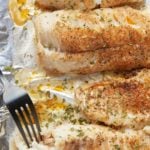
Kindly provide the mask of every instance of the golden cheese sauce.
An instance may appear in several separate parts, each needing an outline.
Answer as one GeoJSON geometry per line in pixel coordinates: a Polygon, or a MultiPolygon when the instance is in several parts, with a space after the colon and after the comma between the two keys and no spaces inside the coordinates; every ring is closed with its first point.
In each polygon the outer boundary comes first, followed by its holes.
{"type": "Polygon", "coordinates": [[[18,0],[20,1],[16,0],[10,0],[9,3],[9,8],[10,14],[14,22],[18,25],[23,25],[27,20],[29,16],[29,10],[27,9],[23,9],[22,7],[26,1],[27,0],[18,0]]]}
{"type": "Polygon", "coordinates": [[[37,102],[35,105],[36,110],[39,118],[41,122],[45,121],[49,116],[50,118],[49,113],[49,112],[54,110],[58,110],[62,109],[62,110],[66,108],[67,106],[65,103],[61,102],[57,101],[59,100],[53,99],[52,99],[45,101],[41,102],[37,102]]]}
{"type": "Polygon", "coordinates": [[[26,3],[26,0],[17,0],[19,5],[20,3],[22,5],[26,3]]]}
{"type": "Polygon", "coordinates": [[[9,0],[9,11],[12,18],[15,24],[20,26],[24,25],[27,21],[31,19],[33,15],[35,15],[37,12],[36,8],[34,4],[34,0],[9,0]]]}
{"type": "Polygon", "coordinates": [[[89,123],[85,118],[85,117],[80,114],[79,113],[79,109],[76,107],[66,103],[61,100],[56,99],[54,98],[55,99],[50,99],[46,101],[42,102],[37,102],[35,105],[36,110],[41,124],[41,126],[47,126],[52,123],[59,125],[65,122],[67,123],[80,124],[84,124],[89,123]]]}

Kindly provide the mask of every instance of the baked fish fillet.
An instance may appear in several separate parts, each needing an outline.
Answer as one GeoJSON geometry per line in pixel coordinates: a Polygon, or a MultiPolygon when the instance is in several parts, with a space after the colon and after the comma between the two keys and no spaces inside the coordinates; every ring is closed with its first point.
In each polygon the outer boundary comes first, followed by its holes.
{"type": "MultiPolygon", "coordinates": [[[[101,126],[95,125],[80,125],[64,124],[51,129],[46,129],[45,127],[45,133],[43,137],[43,142],[39,144],[37,143],[33,143],[31,149],[36,150],[149,150],[150,146],[150,135],[146,133],[142,130],[141,131],[127,130],[120,132],[122,131],[112,129],[108,127],[101,126]]],[[[27,148],[22,140],[18,135],[14,135],[13,144],[10,145],[10,150],[27,150],[27,148]]]]}
{"type": "Polygon", "coordinates": [[[66,9],[64,8],[73,9],[92,9],[98,7],[110,7],[126,5],[131,5],[140,4],[144,2],[144,0],[36,0],[36,2],[39,6],[43,8],[54,9],[66,9]]]}
{"type": "Polygon", "coordinates": [[[133,9],[129,7],[122,7],[118,8],[110,9],[112,8],[98,9],[93,11],[87,12],[76,10],[66,10],[56,11],[51,13],[49,12],[43,13],[37,16],[34,21],[36,32],[36,38],[44,47],[49,48],[56,48],[57,51],[63,51],[77,53],[75,52],[92,51],[98,50],[104,48],[116,47],[128,44],[150,44],[150,17],[147,11],[141,11],[133,9]]]}
{"type": "Polygon", "coordinates": [[[68,74],[87,74],[94,73],[102,71],[115,70],[115,71],[120,70],[130,70],[134,68],[140,68],[144,67],[146,68],[150,68],[150,47],[148,46],[128,45],[120,47],[114,48],[102,49],[95,51],[86,52],[80,53],[70,53],[55,51],[55,49],[44,48],[39,42],[37,48],[37,53],[38,65],[49,74],[51,75],[68,74]]]}
{"type": "Polygon", "coordinates": [[[149,71],[144,74],[142,74],[131,79],[123,79],[110,81],[106,81],[98,83],[96,83],[86,86],[81,87],[76,90],[75,98],[76,96],[76,101],[81,111],[85,114],[87,118],[95,122],[102,122],[108,125],[110,125],[118,127],[128,128],[141,129],[145,126],[150,124],[150,73],[149,71]]]}

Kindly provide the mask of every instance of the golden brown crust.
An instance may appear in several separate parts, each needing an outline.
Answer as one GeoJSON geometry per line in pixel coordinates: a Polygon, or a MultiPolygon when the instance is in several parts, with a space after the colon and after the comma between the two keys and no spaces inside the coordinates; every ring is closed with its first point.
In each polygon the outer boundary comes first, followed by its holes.
{"type": "Polygon", "coordinates": [[[97,49],[105,48],[116,47],[128,44],[148,44],[150,43],[149,39],[143,38],[142,34],[132,28],[128,27],[111,27],[107,28],[100,33],[92,30],[86,29],[76,29],[70,28],[67,32],[66,29],[67,27],[62,28],[60,24],[59,30],[57,27],[57,36],[59,37],[61,48],[60,50],[64,51],[73,52],[73,53],[78,52],[94,50],[99,50],[97,49]],[[85,35],[87,36],[84,38],[80,38],[85,35]]]}
{"type": "MultiPolygon", "coordinates": [[[[94,91],[95,90],[100,88],[98,87],[104,87],[105,90],[103,91],[106,97],[109,96],[111,97],[112,96],[117,93],[120,97],[123,96],[124,98],[120,104],[121,104],[121,108],[123,108],[123,111],[128,111],[134,113],[139,113],[150,112],[150,105],[149,101],[150,97],[150,88],[148,87],[144,87],[144,85],[140,83],[133,80],[134,81],[126,82],[127,81],[121,82],[113,82],[107,83],[103,82],[99,84],[95,84],[91,86],[84,90],[88,90],[88,92],[94,91]]],[[[117,101],[116,101],[117,103],[119,102],[117,101]]],[[[85,91],[81,91],[83,92],[85,91]]],[[[90,100],[90,97],[89,98],[90,100]]]]}
{"type": "Polygon", "coordinates": [[[119,85],[114,85],[114,90],[115,90],[119,91],[123,96],[124,94],[124,100],[122,104],[122,106],[125,112],[127,110],[134,113],[141,113],[145,114],[143,113],[148,112],[150,113],[150,105],[149,101],[150,97],[150,88],[148,87],[144,87],[144,85],[133,81],[133,83],[131,80],[131,83],[129,82],[130,83],[126,82],[117,84],[119,85]]]}
{"type": "Polygon", "coordinates": [[[102,48],[107,48],[116,47],[128,44],[150,44],[150,18],[141,11],[137,10],[127,7],[122,7],[124,8],[106,9],[96,10],[88,12],[76,11],[59,11],[52,13],[44,13],[39,16],[35,18],[35,26],[38,40],[44,47],[55,48],[60,51],[66,52],[70,52],[74,53],[86,51],[93,51],[98,50],[102,48]]]}
{"type": "Polygon", "coordinates": [[[76,90],[76,99],[82,111],[87,117],[88,118],[94,121],[98,121],[103,122],[109,125],[137,128],[142,128],[147,125],[150,125],[150,87],[148,86],[150,82],[146,83],[142,83],[145,82],[143,78],[138,79],[142,82],[134,80],[113,81],[97,83],[92,84],[87,87],[82,87],[76,90]]]}
{"type": "Polygon", "coordinates": [[[141,4],[145,1],[141,0],[102,0],[101,7],[105,8],[109,7],[113,7],[127,5],[132,5],[141,4]]]}
{"type": "Polygon", "coordinates": [[[37,48],[38,50],[38,58],[39,66],[45,70],[48,74],[86,74],[98,72],[102,71],[115,70],[115,71],[122,70],[130,70],[134,68],[141,68],[145,67],[146,68],[150,68],[150,47],[148,46],[128,45],[120,47],[107,49],[102,49],[95,51],[80,53],[67,53],[59,52],[45,48],[39,43],[37,48]]]}
{"type": "Polygon", "coordinates": [[[68,8],[69,9],[94,9],[96,7],[102,7],[102,8],[119,6],[128,5],[133,5],[140,4],[144,2],[144,0],[116,0],[118,1],[114,0],[104,0],[97,2],[95,1],[97,0],[56,0],[58,1],[50,0],[36,0],[36,3],[39,7],[53,10],[64,9],[68,8]]]}
{"type": "Polygon", "coordinates": [[[50,0],[36,0],[35,3],[37,6],[43,9],[57,10],[62,9],[83,9],[83,10],[87,9],[89,10],[94,8],[98,5],[92,0],[82,0],[84,1],[78,0],[56,0],[58,1],[50,0]]]}
{"type": "MultiPolygon", "coordinates": [[[[66,142],[63,148],[61,149],[64,150],[82,150],[80,149],[85,150],[107,150],[105,149],[109,150],[110,148],[108,144],[102,144],[105,142],[105,138],[104,140],[101,136],[98,136],[94,139],[86,138],[82,140],[73,140],[69,142],[66,142]]],[[[130,143],[125,143],[129,145],[126,147],[130,147],[131,150],[134,149],[136,149],[136,141],[138,140],[132,139],[131,138],[128,142],[130,143]]],[[[115,144],[113,144],[115,145],[111,147],[115,149],[114,150],[124,149],[122,148],[124,147],[122,143],[122,146],[115,144]]],[[[142,145],[141,149],[138,150],[147,150],[149,147],[149,145],[145,145],[147,144],[143,145],[142,145]]],[[[124,142],[123,140],[122,138],[122,142],[124,142]]]]}

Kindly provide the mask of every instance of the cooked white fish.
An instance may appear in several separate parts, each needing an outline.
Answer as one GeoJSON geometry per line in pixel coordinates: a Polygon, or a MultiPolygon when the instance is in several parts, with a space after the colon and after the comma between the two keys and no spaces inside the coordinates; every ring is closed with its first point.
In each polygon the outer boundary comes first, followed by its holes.
{"type": "Polygon", "coordinates": [[[122,79],[118,80],[106,81],[98,83],[95,83],[91,85],[81,87],[76,90],[76,100],[81,111],[85,114],[87,118],[95,122],[99,121],[105,123],[105,124],[114,126],[119,127],[128,128],[141,129],[145,127],[146,125],[150,125],[150,78],[150,74],[144,74],[148,77],[142,76],[135,77],[132,79],[122,79]]]}
{"type": "Polygon", "coordinates": [[[150,46],[128,45],[123,46],[115,48],[99,49],[101,50],[79,53],[73,53],[61,52],[57,51],[54,49],[45,48],[40,44],[38,44],[37,50],[38,66],[42,69],[48,74],[51,75],[72,74],[89,74],[98,72],[103,71],[107,71],[130,70],[136,68],[141,68],[145,67],[146,68],[150,68],[150,46]]]}
{"type": "MultiPolygon", "coordinates": [[[[83,150],[135,150],[133,149],[140,150],[149,150],[150,146],[150,135],[141,130],[141,131],[128,130],[122,131],[118,131],[107,127],[95,125],[79,125],[66,124],[55,127],[47,129],[45,127],[45,133],[43,133],[43,140],[40,144],[36,143],[32,143],[32,148],[29,150],[83,150]]],[[[10,150],[26,150],[28,149],[18,134],[15,134],[13,140],[13,145],[10,150]]]]}
{"type": "Polygon", "coordinates": [[[150,44],[150,16],[145,12],[133,9],[129,7],[122,7],[118,8],[110,9],[112,8],[101,9],[93,10],[95,11],[86,12],[75,10],[66,10],[56,11],[51,13],[49,12],[43,13],[37,16],[34,21],[36,32],[36,37],[37,41],[41,43],[45,48],[54,48],[58,51],[71,52],[73,53],[89,51],[94,51],[106,48],[110,48],[117,47],[129,44],[150,44]]]}

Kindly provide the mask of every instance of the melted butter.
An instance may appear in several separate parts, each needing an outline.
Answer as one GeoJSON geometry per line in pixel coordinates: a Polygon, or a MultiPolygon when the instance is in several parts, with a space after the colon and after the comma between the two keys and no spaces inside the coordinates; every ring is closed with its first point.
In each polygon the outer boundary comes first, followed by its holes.
{"type": "Polygon", "coordinates": [[[29,15],[29,10],[27,9],[23,9],[20,11],[22,18],[28,19],[29,15]]]}
{"type": "Polygon", "coordinates": [[[35,15],[38,14],[39,10],[36,9],[34,4],[34,0],[30,1],[26,0],[10,0],[9,3],[9,11],[12,18],[15,24],[19,25],[19,26],[23,25],[35,15]]]}
{"type": "Polygon", "coordinates": [[[9,8],[11,16],[13,20],[16,24],[20,26],[24,24],[29,18],[29,10],[25,9],[21,9],[20,3],[21,4],[23,5],[25,1],[21,0],[17,1],[18,0],[10,0],[9,3],[9,8]]]}
{"type": "Polygon", "coordinates": [[[64,87],[60,85],[59,85],[55,87],[54,90],[59,91],[64,91],[64,87]]]}
{"type": "Polygon", "coordinates": [[[49,110],[54,110],[52,111],[57,110],[63,110],[68,106],[62,102],[59,101],[55,99],[51,99],[43,102],[39,102],[35,104],[35,106],[38,116],[40,120],[40,122],[42,122],[46,120],[50,117],[49,114],[49,110]]]}
{"type": "Polygon", "coordinates": [[[45,109],[52,109],[50,110],[59,109],[63,109],[67,106],[62,102],[57,101],[59,100],[53,99],[49,99],[51,100],[48,100],[44,102],[39,102],[36,104],[36,108],[38,112],[41,111],[43,111],[45,109]]]}
{"type": "Polygon", "coordinates": [[[17,0],[18,4],[22,5],[26,3],[26,0],[17,0]]]}
{"type": "MultiPolygon", "coordinates": [[[[47,121],[48,118],[50,118],[50,114],[49,112],[53,111],[66,110],[64,109],[68,106],[66,104],[55,99],[49,99],[49,100],[36,103],[35,106],[36,111],[40,122],[47,121]]],[[[24,115],[28,123],[29,123],[27,118],[26,117],[25,112],[24,115]]],[[[34,123],[34,119],[31,117],[32,122],[34,123]]],[[[30,111],[29,109],[29,113],[32,115],[30,111]]]]}
{"type": "Polygon", "coordinates": [[[130,17],[126,17],[126,19],[127,23],[131,25],[135,25],[136,24],[130,17]]]}

